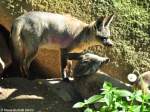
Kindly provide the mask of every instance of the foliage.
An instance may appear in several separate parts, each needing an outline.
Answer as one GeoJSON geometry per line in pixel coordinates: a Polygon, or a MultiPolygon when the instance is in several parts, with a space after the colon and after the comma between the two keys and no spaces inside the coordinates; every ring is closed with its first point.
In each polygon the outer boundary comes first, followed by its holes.
{"type": "MultiPolygon", "coordinates": [[[[128,72],[132,72],[134,68],[141,72],[148,70],[150,65],[149,66],[150,61],[149,57],[150,57],[150,29],[149,31],[150,25],[149,19],[150,17],[150,1],[148,0],[140,1],[142,0],[94,0],[93,7],[92,11],[94,16],[97,12],[97,16],[98,15],[102,13],[104,14],[115,13],[116,16],[114,21],[112,25],[113,25],[112,31],[112,37],[115,43],[115,48],[114,46],[113,50],[108,50],[108,51],[105,49],[107,55],[109,56],[109,52],[111,52],[110,56],[115,63],[116,61],[119,67],[124,66],[122,67],[127,68],[128,72]],[[133,69],[129,70],[131,65],[133,69]],[[120,63],[119,60],[123,60],[120,63]],[[122,64],[123,61],[123,66],[122,64]]],[[[98,54],[101,53],[100,51],[98,54]]]]}
{"type": "Polygon", "coordinates": [[[131,92],[127,90],[118,89],[114,87],[112,87],[112,84],[107,82],[106,81],[103,85],[103,92],[97,95],[95,95],[82,102],[79,102],[74,105],[73,108],[83,108],[84,110],[84,112],[149,112],[150,110],[150,95],[142,93],[142,91],[140,90],[136,90],[133,92],[131,92]],[[99,106],[96,106],[97,105],[99,106]]]}

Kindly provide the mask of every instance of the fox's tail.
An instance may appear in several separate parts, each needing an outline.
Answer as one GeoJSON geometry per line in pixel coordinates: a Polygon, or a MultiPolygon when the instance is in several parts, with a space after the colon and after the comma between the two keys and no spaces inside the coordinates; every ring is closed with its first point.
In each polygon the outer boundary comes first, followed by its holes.
{"type": "Polygon", "coordinates": [[[12,26],[10,34],[9,48],[11,49],[11,53],[12,55],[13,61],[19,61],[23,59],[24,55],[24,50],[23,41],[21,37],[21,31],[23,26],[23,22],[21,21],[15,21],[12,26]]]}

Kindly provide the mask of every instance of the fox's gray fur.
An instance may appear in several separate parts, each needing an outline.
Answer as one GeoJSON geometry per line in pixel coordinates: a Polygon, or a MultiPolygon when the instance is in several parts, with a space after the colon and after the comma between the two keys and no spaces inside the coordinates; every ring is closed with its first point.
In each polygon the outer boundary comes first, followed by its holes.
{"type": "Polygon", "coordinates": [[[76,77],[81,77],[89,75],[93,74],[92,75],[96,73],[100,67],[109,62],[109,58],[105,57],[101,57],[97,55],[89,53],[86,53],[82,55],[81,54],[80,59],[75,67],[73,71],[73,76],[76,77]]]}
{"type": "Polygon", "coordinates": [[[95,21],[88,24],[76,19],[69,15],[63,15],[45,12],[29,12],[15,19],[12,26],[10,40],[10,44],[12,45],[13,57],[19,62],[20,68],[24,75],[27,75],[29,67],[37,52],[39,47],[44,47],[50,49],[55,49],[57,50],[62,49],[66,49],[67,52],[75,52],[79,49],[82,50],[89,47],[90,46],[102,43],[107,46],[111,46],[114,44],[108,38],[110,35],[109,25],[113,19],[113,15],[107,17],[103,17],[99,18],[95,21]]]}
{"type": "Polygon", "coordinates": [[[139,87],[143,90],[144,93],[150,94],[150,71],[146,71],[148,72],[145,72],[140,75],[139,74],[139,79],[138,83],[139,87]]]}

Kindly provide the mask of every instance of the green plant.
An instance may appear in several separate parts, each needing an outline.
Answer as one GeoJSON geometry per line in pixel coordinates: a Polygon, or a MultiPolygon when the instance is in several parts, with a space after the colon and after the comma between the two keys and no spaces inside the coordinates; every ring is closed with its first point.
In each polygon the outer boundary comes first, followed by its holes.
{"type": "Polygon", "coordinates": [[[150,110],[150,95],[145,94],[140,90],[136,90],[132,92],[131,92],[127,90],[119,89],[114,87],[113,88],[111,83],[105,82],[103,85],[103,92],[97,95],[95,95],[86,100],[82,101],[84,102],[79,102],[74,105],[73,108],[83,108],[84,110],[84,112],[149,112],[150,110]],[[96,106],[97,105],[99,106],[96,106]]]}

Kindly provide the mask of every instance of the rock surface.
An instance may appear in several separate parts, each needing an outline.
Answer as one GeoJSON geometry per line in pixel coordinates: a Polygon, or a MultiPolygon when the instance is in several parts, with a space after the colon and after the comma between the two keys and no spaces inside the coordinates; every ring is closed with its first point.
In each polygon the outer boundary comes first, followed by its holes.
{"type": "Polygon", "coordinates": [[[114,86],[131,90],[131,86],[127,86],[123,83],[117,80],[112,78],[106,74],[105,74],[101,72],[97,72],[96,74],[91,74],[91,75],[87,77],[83,77],[79,79],[75,79],[74,81],[68,82],[64,82],[59,79],[39,79],[33,80],[33,81],[21,78],[11,78],[1,79],[0,82],[0,109],[28,109],[32,111],[39,112],[37,111],[54,112],[79,112],[79,110],[73,109],[72,108],[73,104],[91,96],[99,92],[100,92],[100,87],[101,89],[104,82],[104,81],[108,81],[112,82],[113,86],[114,86]]]}
{"type": "Polygon", "coordinates": [[[11,111],[14,109],[19,110],[17,111],[21,112],[21,109],[25,110],[29,110],[31,112],[75,112],[79,112],[74,109],[72,109],[72,105],[76,102],[77,102],[79,98],[76,95],[73,91],[74,91],[70,85],[60,82],[57,84],[53,84],[54,81],[44,80],[38,80],[30,81],[25,79],[19,78],[7,78],[9,79],[0,80],[0,109],[6,110],[7,108],[10,112],[11,111]],[[76,96],[76,98],[73,97],[76,96]]]}

